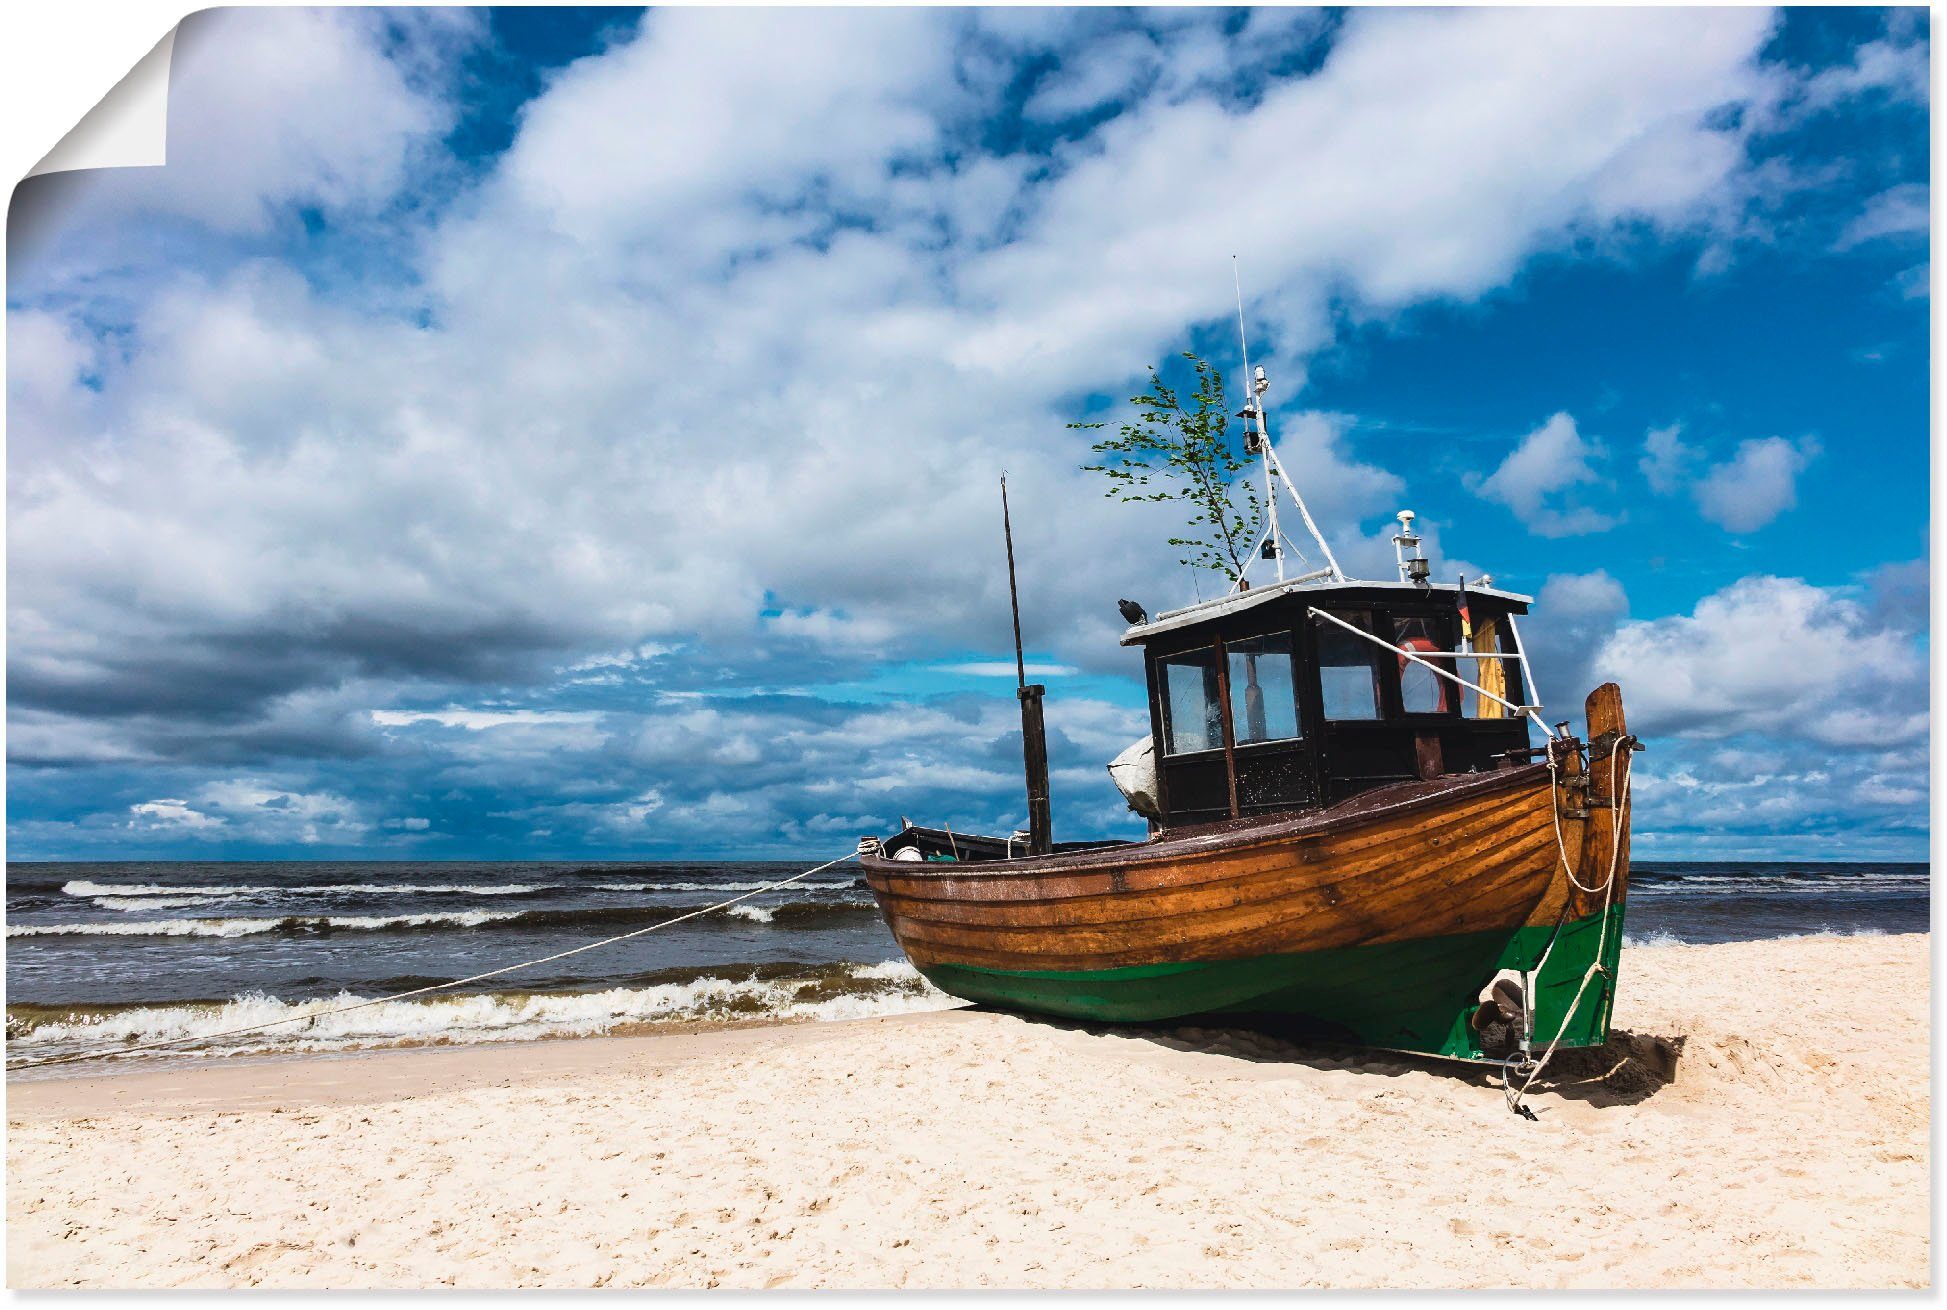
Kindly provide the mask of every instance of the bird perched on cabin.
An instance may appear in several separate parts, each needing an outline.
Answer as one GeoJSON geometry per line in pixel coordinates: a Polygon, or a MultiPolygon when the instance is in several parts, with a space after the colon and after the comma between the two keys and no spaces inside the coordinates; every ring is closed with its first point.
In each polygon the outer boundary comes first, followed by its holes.
{"type": "Polygon", "coordinates": [[[1119,612],[1128,624],[1135,625],[1145,623],[1147,619],[1146,612],[1142,606],[1136,602],[1126,599],[1120,599],[1118,603],[1119,612]]]}

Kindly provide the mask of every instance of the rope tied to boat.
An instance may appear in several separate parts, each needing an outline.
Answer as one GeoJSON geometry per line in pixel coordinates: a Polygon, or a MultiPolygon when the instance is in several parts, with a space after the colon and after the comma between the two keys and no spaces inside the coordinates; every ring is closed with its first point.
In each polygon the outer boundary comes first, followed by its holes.
{"type": "MultiPolygon", "coordinates": [[[[1510,1112],[1534,1118],[1523,1102],[1532,1086],[1552,1059],[1596,976],[1606,973],[1603,963],[1611,920],[1610,912],[1620,861],[1622,822],[1628,803],[1635,738],[1624,733],[1616,737],[1609,753],[1610,853],[1607,875],[1598,887],[1585,886],[1577,878],[1568,856],[1561,826],[1562,791],[1557,753],[1551,746],[1548,757],[1551,781],[1551,807],[1561,869],[1574,888],[1586,894],[1603,896],[1598,941],[1593,961],[1585,972],[1552,1040],[1538,1062],[1524,1049],[1503,1062],[1503,1090],[1510,1112]],[[1514,1079],[1522,1080],[1517,1090],[1514,1079]]],[[[1549,943],[1531,974],[1533,981],[1525,996],[1531,1028],[1539,979],[1559,937],[1559,930],[1549,943]]]]}
{"type": "Polygon", "coordinates": [[[227,1029],[67,1055],[7,1063],[7,1072],[118,1056],[241,1035],[291,1023],[308,1023],[370,1007],[451,989],[522,971],[664,929],[791,885],[857,857],[856,850],[799,873],[710,906],[702,907],[660,922],[535,959],[460,978],[330,1008],[227,1029]]]}

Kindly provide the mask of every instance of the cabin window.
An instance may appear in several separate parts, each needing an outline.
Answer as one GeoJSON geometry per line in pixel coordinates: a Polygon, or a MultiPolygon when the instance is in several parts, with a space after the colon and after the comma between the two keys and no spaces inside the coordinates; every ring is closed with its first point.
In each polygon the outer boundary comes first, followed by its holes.
{"type": "Polygon", "coordinates": [[[1291,633],[1278,633],[1226,643],[1234,741],[1238,746],[1300,737],[1296,705],[1291,633]]]}
{"type": "MultiPolygon", "coordinates": [[[[1402,712],[1410,714],[1449,713],[1454,709],[1458,687],[1425,665],[1403,654],[1398,657],[1402,712]]],[[[1431,617],[1398,617],[1394,622],[1395,644],[1402,650],[1436,662],[1441,669],[1453,673],[1453,659],[1437,659],[1453,650],[1452,638],[1445,622],[1431,617]]]]}
{"type": "Polygon", "coordinates": [[[1204,649],[1171,656],[1160,660],[1166,754],[1175,755],[1222,748],[1221,703],[1218,684],[1218,666],[1214,649],[1204,649]]]}
{"type": "MultiPolygon", "coordinates": [[[[1381,717],[1380,682],[1380,658],[1385,652],[1369,640],[1322,620],[1316,623],[1319,671],[1324,719],[1330,720],[1375,720],[1381,717]]],[[[1362,627],[1358,616],[1336,615],[1341,619],[1362,627]]]]}

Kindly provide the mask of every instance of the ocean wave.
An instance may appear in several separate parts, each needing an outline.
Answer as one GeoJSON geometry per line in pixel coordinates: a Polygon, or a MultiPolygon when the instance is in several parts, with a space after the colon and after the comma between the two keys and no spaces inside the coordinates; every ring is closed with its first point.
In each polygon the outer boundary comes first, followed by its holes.
{"type": "MultiPolygon", "coordinates": [[[[691,880],[587,883],[579,882],[555,882],[504,884],[454,883],[421,884],[401,883],[282,884],[229,885],[225,884],[108,884],[87,880],[70,880],[59,889],[70,898],[232,898],[246,896],[347,896],[418,895],[523,896],[558,891],[600,891],[638,893],[677,892],[737,894],[772,887],[779,879],[767,881],[705,882],[691,880]]],[[[795,888],[812,892],[844,891],[855,887],[856,880],[792,883],[795,888]]]]}
{"type": "Polygon", "coordinates": [[[61,891],[70,897],[189,898],[253,896],[458,894],[488,896],[525,895],[552,889],[557,884],[361,884],[298,885],[290,884],[232,885],[219,884],[173,885],[143,884],[123,885],[107,884],[75,879],[62,885],[61,891]]]}
{"type": "MultiPolygon", "coordinates": [[[[1625,933],[1623,943],[1626,948],[1658,948],[1674,946],[1718,944],[1727,940],[1721,935],[1685,936],[1667,929],[1657,929],[1645,934],[1625,933]]],[[[1886,930],[1872,927],[1844,928],[1819,927],[1796,932],[1770,934],[1762,937],[1733,940],[1770,941],[1793,940],[1822,937],[1873,938],[1890,935],[1886,930]]]]}
{"type": "Polygon", "coordinates": [[[1851,886],[1889,886],[1928,885],[1931,880],[1930,870],[1923,868],[1910,871],[1864,870],[1859,872],[1786,869],[1728,873],[1663,872],[1649,869],[1636,870],[1631,881],[1640,886],[1671,887],[1678,886],[1741,887],[1812,886],[1844,887],[1851,886]]]}
{"type": "Polygon", "coordinates": [[[193,896],[141,896],[133,897],[111,896],[99,896],[92,899],[96,908],[127,913],[137,913],[165,909],[188,908],[206,908],[224,901],[239,899],[231,896],[217,897],[193,896]]]}
{"type": "MultiPolygon", "coordinates": [[[[7,938],[112,936],[121,937],[240,937],[274,933],[296,934],[339,931],[455,930],[487,927],[539,929],[577,927],[598,928],[640,926],[656,920],[697,913],[710,907],[663,904],[622,907],[589,907],[523,910],[463,910],[385,915],[301,915],[133,919],[42,924],[9,923],[7,938]]],[[[726,908],[725,915],[753,922],[803,928],[816,927],[874,911],[872,902],[789,901],[766,906],[744,904],[726,908]]]]}
{"type": "Polygon", "coordinates": [[[221,1003],[184,1003],[95,1010],[31,1006],[9,1007],[8,1050],[12,1058],[43,1058],[179,1038],[185,1049],[132,1053],[128,1056],[238,1055],[434,1044],[465,1044],[621,1033],[634,1028],[677,1023],[750,1020],[835,1020],[950,1007],[958,1002],[930,986],[908,962],[897,960],[874,964],[840,964],[797,976],[763,978],[707,976],[667,984],[565,993],[502,992],[385,1002],[342,1014],[324,1013],[367,999],[351,992],[313,1001],[290,1002],[255,992],[221,1003]],[[291,1028],[217,1038],[225,1030],[288,1019],[291,1028]],[[205,1045],[187,1046],[195,1038],[208,1039],[205,1045]]]}
{"type": "Polygon", "coordinates": [[[522,917],[521,911],[494,912],[474,911],[378,916],[292,916],[253,918],[184,918],[24,925],[9,924],[6,937],[80,936],[239,937],[275,932],[297,932],[327,930],[379,930],[433,926],[448,927],[475,927],[522,917]]]}

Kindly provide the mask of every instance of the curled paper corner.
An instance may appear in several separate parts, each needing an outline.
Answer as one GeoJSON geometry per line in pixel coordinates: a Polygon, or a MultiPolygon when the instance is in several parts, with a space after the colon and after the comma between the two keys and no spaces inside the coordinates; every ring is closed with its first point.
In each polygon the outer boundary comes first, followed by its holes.
{"type": "Polygon", "coordinates": [[[160,166],[166,163],[167,121],[171,61],[178,28],[173,26],[161,39],[27,174],[29,178],[51,173],[103,168],[160,166]]]}

